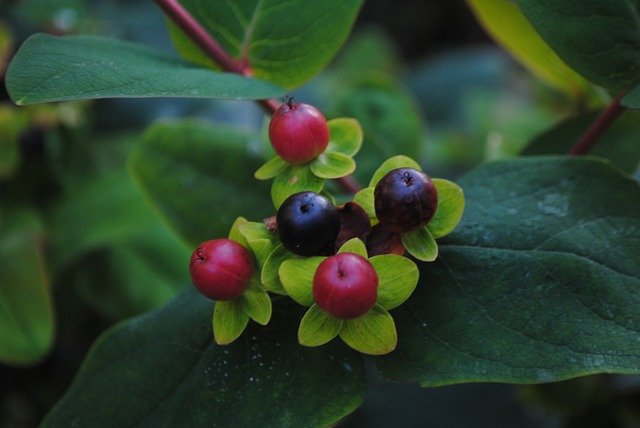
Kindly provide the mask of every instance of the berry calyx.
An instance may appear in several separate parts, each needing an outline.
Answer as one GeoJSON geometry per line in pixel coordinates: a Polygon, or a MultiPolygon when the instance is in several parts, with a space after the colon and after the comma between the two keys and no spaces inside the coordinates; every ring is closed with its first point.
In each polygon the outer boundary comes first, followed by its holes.
{"type": "Polygon", "coordinates": [[[431,179],[424,173],[412,168],[399,168],[390,171],[379,181],[374,190],[375,208],[376,215],[381,224],[393,233],[404,233],[412,231],[428,223],[435,214],[438,202],[437,190],[431,179]]]}
{"type": "Polygon", "coordinates": [[[206,241],[200,244],[193,253],[190,260],[190,272],[193,283],[202,294],[212,299],[222,301],[235,299],[243,294],[253,275],[254,270],[252,256],[248,250],[237,242],[225,238],[206,241]]]}
{"type": "Polygon", "coordinates": [[[340,217],[337,209],[327,198],[314,192],[299,192],[288,197],[282,204],[278,210],[276,217],[278,234],[284,247],[295,254],[303,256],[325,255],[332,254],[340,227],[340,217]]]}
{"type": "Polygon", "coordinates": [[[302,103],[294,103],[291,98],[287,103],[281,105],[272,116],[269,126],[269,139],[274,149],[280,157],[292,164],[305,164],[324,152],[329,142],[329,130],[326,119],[319,110],[310,105],[302,103]]]}
{"type": "Polygon", "coordinates": [[[345,252],[340,253],[325,260],[318,266],[313,279],[313,296],[315,301],[320,307],[334,316],[341,319],[350,319],[364,315],[374,306],[377,299],[378,279],[376,271],[368,260],[357,254],[345,252]]]}

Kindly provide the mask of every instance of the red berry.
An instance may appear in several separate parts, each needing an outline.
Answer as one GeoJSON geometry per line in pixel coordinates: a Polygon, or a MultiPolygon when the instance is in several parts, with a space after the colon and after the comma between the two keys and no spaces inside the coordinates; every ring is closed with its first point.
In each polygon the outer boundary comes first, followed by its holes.
{"type": "Polygon", "coordinates": [[[416,229],[428,223],[435,214],[438,202],[437,190],[431,179],[423,172],[410,168],[398,168],[389,172],[379,181],[374,190],[375,208],[376,215],[381,224],[390,231],[396,233],[405,233],[416,229]]]}
{"type": "Polygon", "coordinates": [[[244,247],[236,242],[228,239],[216,239],[202,242],[193,253],[190,260],[190,272],[193,283],[202,294],[214,300],[232,300],[242,295],[253,276],[254,267],[251,253],[244,247]]]}
{"type": "Polygon", "coordinates": [[[373,307],[377,299],[378,279],[377,273],[369,261],[360,255],[348,253],[340,253],[325,260],[318,266],[313,279],[313,294],[315,302],[323,309],[338,318],[343,319],[355,318],[365,314],[373,307]]]}
{"type": "Polygon", "coordinates": [[[308,104],[290,102],[281,105],[272,116],[269,126],[269,138],[274,149],[280,157],[292,164],[305,164],[325,151],[329,141],[329,131],[326,119],[319,110],[308,104]]]}

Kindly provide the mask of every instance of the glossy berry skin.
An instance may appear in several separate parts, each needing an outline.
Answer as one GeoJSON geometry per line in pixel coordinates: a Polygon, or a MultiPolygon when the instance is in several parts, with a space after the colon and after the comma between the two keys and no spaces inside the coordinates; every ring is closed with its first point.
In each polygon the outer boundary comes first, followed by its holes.
{"type": "Polygon", "coordinates": [[[423,172],[410,168],[398,168],[389,172],[379,181],[374,190],[375,208],[376,215],[381,224],[390,231],[396,233],[404,233],[412,231],[428,223],[435,214],[438,202],[437,190],[431,179],[423,172]]]}
{"type": "Polygon", "coordinates": [[[339,319],[350,319],[364,315],[374,306],[377,299],[378,281],[377,273],[369,261],[360,255],[346,252],[340,253],[325,260],[318,266],[313,281],[313,294],[315,302],[323,309],[339,319]]]}
{"type": "Polygon", "coordinates": [[[278,210],[276,217],[278,234],[282,243],[287,249],[295,254],[303,256],[327,255],[332,253],[340,227],[340,218],[337,209],[326,197],[313,192],[299,192],[288,197],[282,204],[278,210]]]}
{"type": "Polygon", "coordinates": [[[212,299],[221,301],[232,300],[242,295],[252,278],[254,270],[252,256],[248,250],[237,242],[227,239],[217,239],[202,242],[193,253],[190,260],[190,272],[193,283],[202,294],[212,299]]]}
{"type": "Polygon", "coordinates": [[[308,104],[290,102],[280,106],[272,116],[269,126],[269,139],[274,149],[280,157],[292,164],[305,164],[324,152],[329,142],[329,131],[326,119],[319,110],[308,104]]]}

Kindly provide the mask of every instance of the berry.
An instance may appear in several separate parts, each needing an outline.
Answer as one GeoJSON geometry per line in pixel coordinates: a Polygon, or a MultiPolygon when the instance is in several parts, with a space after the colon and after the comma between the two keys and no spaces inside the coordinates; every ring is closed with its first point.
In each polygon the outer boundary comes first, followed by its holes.
{"type": "Polygon", "coordinates": [[[269,126],[269,139],[274,149],[280,157],[292,164],[305,164],[325,151],[329,141],[329,129],[325,118],[319,110],[310,105],[301,103],[295,104],[291,101],[280,106],[272,116],[269,126]]]}
{"type": "Polygon", "coordinates": [[[313,279],[313,294],[315,302],[323,309],[338,318],[343,319],[355,318],[365,314],[373,307],[377,299],[378,279],[377,273],[369,261],[360,255],[346,252],[340,253],[325,260],[318,266],[313,279]]]}
{"type": "Polygon", "coordinates": [[[338,211],[332,203],[325,197],[313,192],[299,192],[288,197],[282,204],[278,210],[276,217],[278,233],[282,243],[289,251],[302,256],[327,255],[332,253],[340,227],[340,219],[338,211]]]}
{"type": "Polygon", "coordinates": [[[423,172],[410,168],[398,168],[387,173],[376,185],[374,193],[376,215],[381,224],[393,233],[405,233],[416,229],[428,223],[436,212],[438,200],[437,191],[431,179],[423,172]]]}
{"type": "Polygon", "coordinates": [[[202,294],[214,300],[232,300],[242,295],[253,276],[254,267],[251,253],[244,247],[237,242],[227,239],[216,239],[202,242],[193,253],[190,260],[190,272],[193,283],[202,294]]]}

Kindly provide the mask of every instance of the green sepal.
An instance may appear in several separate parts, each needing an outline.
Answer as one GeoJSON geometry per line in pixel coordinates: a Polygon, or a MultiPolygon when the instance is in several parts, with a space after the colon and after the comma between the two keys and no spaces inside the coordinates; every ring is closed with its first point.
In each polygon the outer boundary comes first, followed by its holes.
{"type": "Polygon", "coordinates": [[[394,169],[401,168],[412,168],[417,170],[422,171],[422,169],[416,161],[409,157],[402,155],[398,155],[388,159],[380,165],[380,166],[374,173],[370,182],[369,187],[375,188],[376,185],[380,180],[385,175],[390,171],[394,169]]]}
{"type": "Polygon", "coordinates": [[[215,342],[219,345],[225,345],[233,342],[242,334],[248,323],[249,317],[244,311],[242,307],[241,298],[229,301],[217,301],[214,307],[212,323],[215,342]]]}
{"type": "Polygon", "coordinates": [[[456,184],[450,181],[442,179],[432,179],[436,188],[438,196],[438,203],[435,215],[427,225],[428,230],[435,239],[443,237],[447,235],[455,229],[461,218],[464,211],[465,203],[464,194],[462,188],[456,184]]]}
{"type": "Polygon", "coordinates": [[[353,201],[361,206],[365,211],[369,217],[371,221],[372,226],[378,223],[375,210],[374,187],[368,187],[361,190],[354,195],[353,201]]]}
{"type": "Polygon", "coordinates": [[[256,322],[262,325],[267,325],[271,318],[272,312],[272,306],[271,299],[268,294],[258,286],[252,287],[246,290],[240,298],[242,309],[248,316],[256,322]]]}
{"type": "Polygon", "coordinates": [[[343,321],[333,316],[322,309],[315,303],[305,314],[301,321],[298,331],[298,340],[301,345],[312,347],[319,346],[327,343],[336,337],[339,333],[343,325],[343,321]]]}
{"type": "Polygon", "coordinates": [[[268,161],[264,164],[254,173],[254,177],[259,180],[267,180],[275,177],[285,171],[289,165],[285,160],[278,156],[275,156],[268,161]]]}
{"type": "Polygon", "coordinates": [[[318,266],[326,257],[319,257],[302,258],[287,260],[281,264],[278,272],[280,280],[287,294],[296,302],[304,306],[311,306],[314,302],[312,290],[313,284],[313,279],[318,266]]]}
{"type": "Polygon", "coordinates": [[[276,235],[268,231],[264,223],[252,222],[247,222],[239,225],[238,229],[246,239],[260,266],[261,269],[278,244],[279,242],[276,235]]]}
{"type": "Polygon", "coordinates": [[[339,334],[343,341],[352,348],[360,352],[371,355],[381,355],[389,353],[394,350],[397,344],[397,334],[394,321],[390,314],[385,309],[378,305],[376,305],[366,314],[360,317],[344,321],[339,334]]]}
{"type": "Polygon", "coordinates": [[[343,253],[348,252],[357,254],[365,258],[369,257],[368,256],[367,250],[365,245],[363,241],[358,238],[352,238],[343,244],[338,251],[338,253],[343,253]]]}
{"type": "Polygon", "coordinates": [[[402,242],[405,248],[412,256],[421,261],[430,262],[436,260],[438,253],[438,245],[426,226],[423,226],[413,231],[401,235],[402,242]]]}
{"type": "Polygon", "coordinates": [[[281,244],[273,250],[263,265],[261,275],[261,282],[265,290],[278,294],[287,295],[287,293],[280,280],[278,273],[280,267],[283,262],[290,259],[296,258],[298,257],[290,252],[281,244]]]}
{"type": "Polygon", "coordinates": [[[238,217],[234,222],[229,231],[228,239],[232,240],[240,244],[251,251],[251,248],[246,238],[239,229],[244,224],[249,223],[246,219],[242,217],[238,217]]]}
{"type": "Polygon", "coordinates": [[[375,269],[378,276],[379,283],[376,303],[385,309],[390,310],[399,306],[407,300],[416,288],[419,278],[419,272],[415,263],[408,258],[396,255],[381,255],[372,257],[369,261],[375,269]]]}
{"type": "Polygon", "coordinates": [[[272,184],[271,191],[271,195],[274,206],[278,209],[284,200],[293,194],[304,191],[312,191],[318,193],[321,191],[324,185],[324,179],[320,178],[313,174],[307,165],[292,165],[287,169],[276,177],[272,184]]]}
{"type": "Polygon", "coordinates": [[[356,164],[354,160],[347,155],[337,152],[330,152],[328,151],[317,156],[309,165],[309,168],[315,176],[325,179],[334,179],[343,177],[353,173],[356,168],[356,164]]]}
{"type": "Polygon", "coordinates": [[[328,125],[330,133],[330,140],[326,152],[336,152],[351,157],[358,153],[362,145],[363,139],[363,131],[361,125],[356,119],[350,118],[338,118],[328,121],[328,125]]]}

